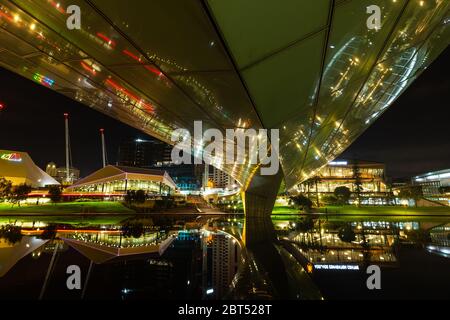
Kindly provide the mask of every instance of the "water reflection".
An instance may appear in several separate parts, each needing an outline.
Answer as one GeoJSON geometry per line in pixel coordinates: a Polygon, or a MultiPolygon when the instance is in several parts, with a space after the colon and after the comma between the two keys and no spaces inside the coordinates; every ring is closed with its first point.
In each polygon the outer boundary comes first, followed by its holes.
{"type": "Polygon", "coordinates": [[[289,216],[284,219],[276,218],[270,223],[253,223],[238,216],[223,217],[165,217],[149,219],[128,219],[120,223],[100,225],[90,224],[58,224],[47,222],[24,223],[14,219],[0,227],[0,299],[124,299],[320,299],[371,297],[365,288],[365,268],[372,264],[379,265],[383,271],[385,294],[407,295],[419,293],[402,291],[398,282],[419,274],[425,280],[419,292],[433,290],[440,295],[439,286],[448,286],[444,271],[450,267],[449,220],[437,218],[429,219],[422,218],[388,219],[366,217],[351,220],[347,217],[306,217],[289,216]],[[82,273],[82,290],[69,291],[66,286],[66,267],[74,264],[80,266],[82,273]],[[259,235],[244,245],[244,229],[250,230],[259,225],[272,230],[259,235]],[[429,267],[433,267],[433,273],[422,273],[429,267]]]}

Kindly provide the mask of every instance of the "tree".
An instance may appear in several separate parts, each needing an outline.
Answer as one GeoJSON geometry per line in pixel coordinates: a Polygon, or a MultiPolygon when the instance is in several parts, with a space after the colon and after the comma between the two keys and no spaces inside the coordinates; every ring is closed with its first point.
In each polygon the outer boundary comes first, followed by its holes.
{"type": "Polygon", "coordinates": [[[20,208],[20,201],[26,200],[28,196],[32,189],[31,186],[30,186],[26,184],[20,184],[13,188],[12,193],[12,199],[13,207],[15,203],[16,205],[17,203],[20,208]]]}
{"type": "Polygon", "coordinates": [[[17,226],[11,225],[6,225],[0,228],[0,238],[1,238],[5,239],[7,243],[13,245],[21,241],[23,236],[21,232],[21,228],[17,226]]]}
{"type": "Polygon", "coordinates": [[[53,224],[51,224],[44,228],[43,233],[37,238],[39,238],[43,240],[52,240],[56,238],[57,230],[57,226],[53,224]]]}
{"type": "Polygon", "coordinates": [[[3,200],[7,199],[11,195],[12,191],[12,182],[8,180],[7,180],[3,177],[1,178],[0,179],[0,199],[3,200]]]}
{"type": "Polygon", "coordinates": [[[132,203],[135,199],[136,192],[133,190],[128,190],[125,196],[125,202],[129,205],[133,204],[132,203]]]}
{"type": "Polygon", "coordinates": [[[60,186],[56,186],[50,186],[48,191],[51,201],[54,203],[60,202],[62,198],[62,190],[60,186]]]}
{"type": "Polygon", "coordinates": [[[135,194],[135,201],[138,203],[143,203],[145,202],[147,197],[145,191],[143,190],[137,190],[135,194]]]}
{"type": "Polygon", "coordinates": [[[314,228],[314,220],[309,216],[307,216],[299,221],[296,228],[297,230],[303,232],[307,232],[314,228]]]}
{"type": "Polygon", "coordinates": [[[122,232],[124,237],[129,238],[131,237],[136,238],[140,238],[143,234],[145,230],[143,223],[137,222],[126,222],[122,227],[122,232]]]}
{"type": "Polygon", "coordinates": [[[351,194],[351,192],[349,188],[344,186],[340,186],[342,187],[338,187],[334,190],[334,194],[338,200],[340,204],[348,204],[351,194]]]}
{"type": "Polygon", "coordinates": [[[357,206],[359,207],[361,202],[362,182],[361,177],[360,168],[357,161],[355,160],[354,159],[353,167],[354,191],[356,195],[357,202],[357,206]]]}
{"type": "Polygon", "coordinates": [[[316,202],[317,207],[320,207],[318,185],[322,180],[320,176],[316,175],[305,181],[305,183],[308,187],[308,193],[309,195],[310,186],[314,187],[315,188],[316,202]]]}
{"type": "Polygon", "coordinates": [[[428,230],[419,229],[417,230],[412,230],[406,231],[406,234],[408,238],[408,240],[412,241],[415,245],[423,246],[431,242],[432,241],[430,233],[428,230]]]}
{"type": "Polygon", "coordinates": [[[306,211],[308,211],[311,209],[312,205],[312,201],[308,198],[302,194],[300,194],[291,198],[295,205],[296,206],[301,208],[306,211]]]}
{"type": "Polygon", "coordinates": [[[279,196],[283,196],[287,194],[286,184],[284,179],[283,178],[279,188],[278,194],[279,196]]]}
{"type": "Polygon", "coordinates": [[[338,199],[335,195],[324,195],[322,198],[322,203],[324,203],[326,205],[335,205],[339,204],[339,200],[338,199]]]}
{"type": "Polygon", "coordinates": [[[399,198],[405,199],[410,200],[408,199],[413,199],[415,203],[416,208],[417,206],[417,201],[423,197],[423,193],[422,188],[421,186],[413,185],[401,189],[399,193],[399,198]]]}
{"type": "Polygon", "coordinates": [[[356,240],[356,235],[351,226],[347,224],[338,231],[338,237],[339,237],[341,241],[347,242],[351,242],[356,240]]]}

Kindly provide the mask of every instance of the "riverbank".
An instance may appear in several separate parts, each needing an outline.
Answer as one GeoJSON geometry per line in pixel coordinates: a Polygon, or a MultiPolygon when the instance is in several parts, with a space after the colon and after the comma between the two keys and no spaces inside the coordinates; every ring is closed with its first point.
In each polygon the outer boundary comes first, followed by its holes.
{"type": "Polygon", "coordinates": [[[419,216],[424,215],[449,215],[450,218],[450,207],[413,207],[391,206],[360,206],[362,207],[351,206],[332,206],[322,207],[316,210],[318,213],[337,214],[367,215],[415,215],[419,216]]]}
{"type": "Polygon", "coordinates": [[[30,214],[46,214],[50,215],[54,214],[58,215],[67,214],[93,214],[97,213],[104,214],[133,214],[134,211],[126,207],[119,202],[99,201],[94,201],[90,202],[68,202],[52,204],[29,205],[13,206],[8,203],[0,203],[0,215],[30,214]]]}

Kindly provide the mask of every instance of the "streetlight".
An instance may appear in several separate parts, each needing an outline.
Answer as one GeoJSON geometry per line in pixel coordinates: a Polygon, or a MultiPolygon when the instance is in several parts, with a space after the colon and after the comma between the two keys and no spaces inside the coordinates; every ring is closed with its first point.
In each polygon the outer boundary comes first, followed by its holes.
{"type": "Polygon", "coordinates": [[[5,108],[6,110],[6,105],[0,102],[0,119],[1,117],[2,112],[5,108]]]}

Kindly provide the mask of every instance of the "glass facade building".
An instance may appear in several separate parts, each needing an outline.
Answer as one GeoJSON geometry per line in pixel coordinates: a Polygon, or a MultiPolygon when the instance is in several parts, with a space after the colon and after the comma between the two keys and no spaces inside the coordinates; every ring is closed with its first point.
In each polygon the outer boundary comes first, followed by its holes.
{"type": "MultiPolygon", "coordinates": [[[[340,160],[331,162],[326,166],[319,170],[315,177],[317,180],[317,189],[319,193],[324,194],[333,193],[337,187],[345,187],[349,188],[351,192],[355,192],[356,181],[360,181],[361,194],[369,196],[385,196],[388,191],[386,187],[385,178],[385,164],[366,161],[352,161],[340,160]]],[[[303,193],[316,192],[316,184],[314,179],[303,182],[298,187],[298,191],[303,193]]]]}
{"type": "Polygon", "coordinates": [[[171,177],[165,171],[148,169],[118,166],[112,166],[110,165],[97,171],[85,178],[80,180],[66,190],[69,192],[84,194],[102,194],[114,196],[123,196],[129,191],[143,190],[148,194],[163,195],[167,195],[177,188],[171,177]]]}
{"type": "Polygon", "coordinates": [[[422,187],[422,192],[425,198],[432,200],[435,200],[447,205],[450,205],[450,169],[445,169],[447,170],[442,170],[433,172],[429,172],[412,178],[412,184],[417,185],[422,187]]]}

